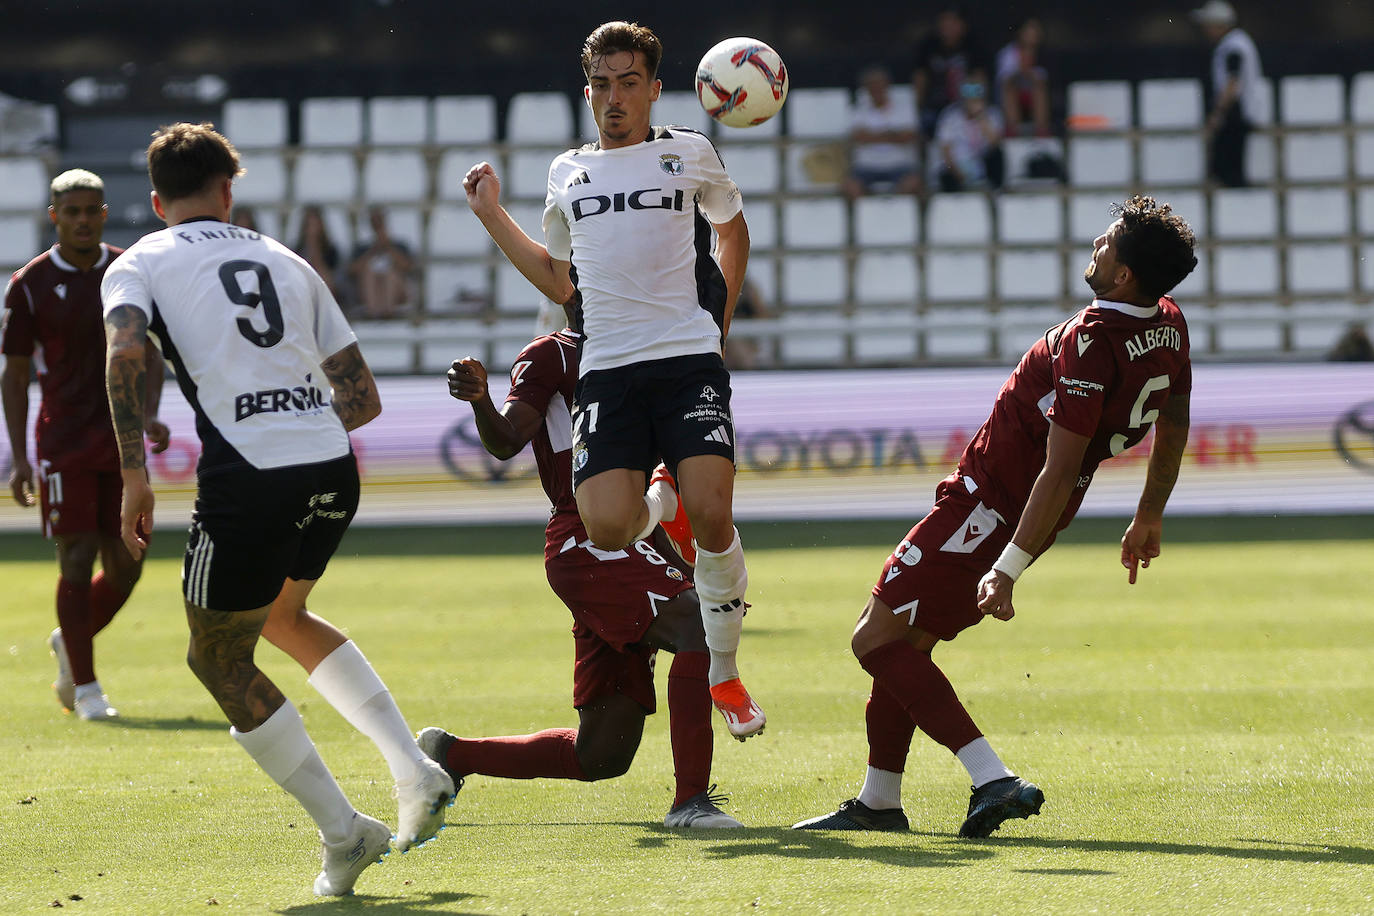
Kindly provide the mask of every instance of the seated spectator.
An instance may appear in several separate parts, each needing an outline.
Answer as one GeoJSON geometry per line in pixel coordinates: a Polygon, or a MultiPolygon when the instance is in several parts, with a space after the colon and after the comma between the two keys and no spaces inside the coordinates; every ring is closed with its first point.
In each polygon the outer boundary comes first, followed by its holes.
{"type": "Polygon", "coordinates": [[[1040,21],[1033,17],[1025,20],[1017,31],[1015,39],[999,51],[996,63],[996,86],[1008,134],[1042,137],[1050,136],[1050,109],[1048,75],[1043,63],[1042,49],[1044,33],[1040,21]]]}
{"type": "Polygon", "coordinates": [[[402,243],[391,238],[386,225],[386,210],[378,205],[369,208],[369,220],[373,236],[371,242],[358,246],[349,268],[364,318],[380,319],[398,317],[410,298],[410,280],[415,263],[407,247],[402,243]]]}
{"type": "Polygon", "coordinates": [[[939,118],[934,141],[935,153],[932,157],[935,183],[941,191],[954,192],[979,188],[1000,189],[1005,169],[1002,147],[1002,123],[1000,113],[987,104],[985,86],[980,82],[968,81],[960,89],[960,104],[948,106],[939,118]]]}
{"type": "MultiPolygon", "coordinates": [[[[759,338],[741,335],[731,335],[725,345],[724,358],[728,370],[737,370],[758,368],[768,363],[768,348],[763,347],[759,338]]],[[[746,320],[764,319],[772,317],[756,284],[746,276],[742,285],[731,320],[746,320]]]]}
{"type": "Polygon", "coordinates": [[[1374,361],[1374,346],[1364,326],[1357,322],[1352,322],[1334,345],[1327,358],[1333,361],[1346,361],[1355,362],[1374,361]]]}
{"type": "Polygon", "coordinates": [[[966,18],[959,7],[948,7],[938,14],[934,31],[917,45],[915,70],[913,80],[922,130],[927,138],[933,138],[940,113],[959,98],[959,87],[969,80],[986,81],[988,74],[981,47],[971,34],[966,18]]]}
{"type": "Polygon", "coordinates": [[[321,208],[317,205],[307,205],[303,211],[299,235],[293,250],[308,262],[321,277],[337,300],[343,305],[339,283],[339,251],[328,235],[321,208]]]}
{"type": "Polygon", "coordinates": [[[863,72],[861,79],[864,91],[853,116],[850,136],[852,145],[851,170],[844,183],[845,195],[851,199],[875,192],[917,193],[922,189],[916,153],[917,119],[914,107],[897,103],[890,94],[891,78],[886,68],[874,67],[863,72]]]}

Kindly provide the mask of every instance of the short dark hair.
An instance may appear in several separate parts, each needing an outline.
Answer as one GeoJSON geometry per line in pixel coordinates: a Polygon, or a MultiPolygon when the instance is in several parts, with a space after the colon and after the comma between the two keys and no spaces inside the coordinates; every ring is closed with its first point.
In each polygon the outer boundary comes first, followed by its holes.
{"type": "Polygon", "coordinates": [[[237,151],[229,140],[215,130],[213,124],[206,122],[196,124],[181,122],[161,127],[155,132],[147,151],[148,172],[152,186],[162,200],[171,201],[193,196],[201,192],[214,179],[226,177],[231,179],[242,174],[237,151]]]}
{"type": "Polygon", "coordinates": [[[1116,241],[1116,259],[1131,270],[1142,294],[1152,298],[1162,297],[1179,284],[1197,265],[1194,232],[1183,218],[1173,213],[1170,204],[1158,202],[1152,197],[1137,195],[1112,208],[1112,214],[1122,220],[1122,229],[1116,241]]]}
{"type": "Polygon", "coordinates": [[[649,79],[655,79],[662,56],[662,44],[649,27],[623,21],[611,21],[597,27],[585,40],[581,54],[581,64],[585,76],[590,77],[595,60],[613,52],[639,52],[643,57],[649,79]]]}

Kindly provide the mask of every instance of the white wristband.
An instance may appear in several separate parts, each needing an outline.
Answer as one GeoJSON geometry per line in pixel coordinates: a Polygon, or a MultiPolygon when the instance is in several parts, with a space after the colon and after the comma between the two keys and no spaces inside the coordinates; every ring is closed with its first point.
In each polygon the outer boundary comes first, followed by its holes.
{"type": "Polygon", "coordinates": [[[993,564],[992,568],[1008,576],[1015,583],[1033,559],[1032,554],[1020,548],[1013,542],[1008,542],[998,559],[993,564]]]}

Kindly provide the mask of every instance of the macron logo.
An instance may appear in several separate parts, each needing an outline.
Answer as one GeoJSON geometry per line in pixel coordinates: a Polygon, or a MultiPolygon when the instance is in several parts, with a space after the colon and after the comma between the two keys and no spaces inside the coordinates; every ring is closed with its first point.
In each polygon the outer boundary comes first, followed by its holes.
{"type": "Polygon", "coordinates": [[[727,445],[733,445],[725,425],[721,425],[704,437],[704,441],[712,441],[721,443],[727,445]]]}
{"type": "Polygon", "coordinates": [[[1089,335],[1085,334],[1081,334],[1077,340],[1078,355],[1081,357],[1093,341],[1089,335]]]}

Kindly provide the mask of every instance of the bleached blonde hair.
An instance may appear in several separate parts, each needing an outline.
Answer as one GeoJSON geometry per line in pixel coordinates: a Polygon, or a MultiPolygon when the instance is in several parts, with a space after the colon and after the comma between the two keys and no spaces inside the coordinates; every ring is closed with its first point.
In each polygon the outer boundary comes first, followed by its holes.
{"type": "Polygon", "coordinates": [[[83,169],[69,169],[56,176],[50,184],[51,199],[54,204],[59,196],[72,191],[83,190],[91,190],[100,192],[103,198],[104,187],[103,180],[93,172],[83,169]]]}

